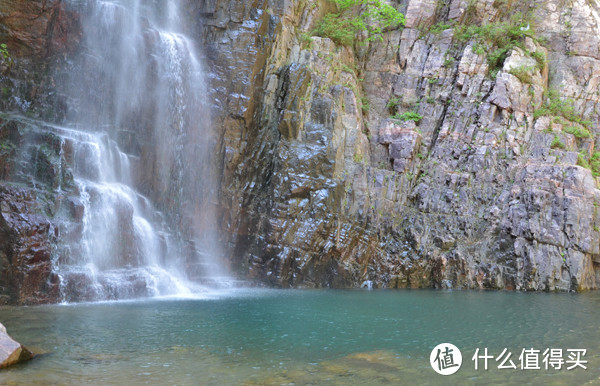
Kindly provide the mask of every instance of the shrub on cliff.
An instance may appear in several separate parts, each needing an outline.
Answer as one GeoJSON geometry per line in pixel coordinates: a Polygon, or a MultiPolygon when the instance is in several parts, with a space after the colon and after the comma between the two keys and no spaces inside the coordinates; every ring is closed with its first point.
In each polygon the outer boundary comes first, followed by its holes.
{"type": "MultiPolygon", "coordinates": [[[[537,41],[535,34],[531,16],[516,12],[508,21],[498,22],[484,23],[480,25],[470,24],[464,24],[458,25],[455,29],[455,39],[460,42],[475,41],[474,50],[477,53],[487,53],[487,59],[491,72],[495,73],[501,68],[507,56],[514,47],[519,47],[524,49],[524,41],[527,36],[537,41]]],[[[543,54],[538,54],[535,58],[538,62],[542,61],[543,54]]]]}
{"type": "Polygon", "coordinates": [[[544,93],[544,104],[534,111],[534,118],[536,119],[542,116],[549,116],[562,117],[568,121],[577,123],[588,129],[592,127],[592,122],[588,119],[586,119],[576,111],[574,104],[574,100],[569,98],[562,98],[558,90],[551,88],[544,93]]]}
{"type": "Polygon", "coordinates": [[[2,72],[4,72],[9,71],[12,66],[13,62],[13,60],[8,50],[6,43],[1,43],[0,46],[0,63],[2,67],[2,72]]]}
{"type": "Polygon", "coordinates": [[[393,28],[397,28],[404,25],[405,21],[404,15],[391,6],[380,0],[332,0],[337,6],[339,13],[330,13],[325,15],[312,33],[317,36],[327,37],[342,45],[351,45],[354,41],[358,33],[365,31],[368,33],[367,41],[378,39],[382,39],[382,35],[385,30],[393,28]]]}

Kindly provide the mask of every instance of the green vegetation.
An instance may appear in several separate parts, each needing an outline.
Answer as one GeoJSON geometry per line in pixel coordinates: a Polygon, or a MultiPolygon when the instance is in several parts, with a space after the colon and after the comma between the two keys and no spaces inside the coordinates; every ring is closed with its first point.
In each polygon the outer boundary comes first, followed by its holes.
{"type": "Polygon", "coordinates": [[[367,97],[363,96],[360,99],[361,104],[361,108],[364,113],[367,113],[370,109],[370,103],[367,97]]]}
{"type": "Polygon", "coordinates": [[[8,51],[7,46],[5,43],[1,43],[0,46],[0,56],[5,60],[10,60],[11,57],[8,51]]]}
{"type": "Polygon", "coordinates": [[[398,114],[397,114],[391,117],[394,119],[398,119],[404,121],[413,121],[417,123],[421,121],[423,118],[423,116],[415,112],[404,112],[406,113],[398,114]]]}
{"type": "Polygon", "coordinates": [[[594,177],[600,177],[600,152],[594,152],[591,157],[588,158],[584,151],[578,154],[578,165],[591,170],[594,177]]]}
{"type": "Polygon", "coordinates": [[[313,35],[327,37],[342,45],[351,45],[353,42],[357,31],[350,20],[340,17],[340,14],[330,14],[325,15],[317,27],[313,32],[313,35]]]}
{"type": "Polygon", "coordinates": [[[401,104],[402,98],[398,97],[392,97],[388,102],[386,106],[391,111],[395,110],[397,106],[401,104]]]}
{"type": "Polygon", "coordinates": [[[391,97],[387,104],[391,118],[400,120],[405,121],[413,121],[417,123],[422,120],[423,116],[417,113],[419,106],[419,102],[414,103],[408,102],[401,97],[391,97]],[[401,104],[411,109],[412,111],[401,113],[397,113],[397,107],[401,104]]]}
{"type": "Polygon", "coordinates": [[[592,169],[591,168],[589,161],[587,159],[585,154],[579,152],[578,157],[577,165],[581,166],[588,169],[592,169]]]}
{"type": "Polygon", "coordinates": [[[591,134],[589,130],[585,128],[576,126],[569,126],[562,130],[565,132],[571,134],[573,134],[576,138],[581,139],[590,138],[591,134]]]}
{"type": "Polygon", "coordinates": [[[574,103],[573,99],[561,99],[558,91],[554,89],[549,89],[545,94],[545,101],[539,109],[535,110],[534,117],[536,119],[542,116],[555,116],[562,117],[568,121],[580,124],[587,129],[591,128],[591,121],[583,119],[580,115],[575,112],[574,103]]]}
{"type": "Polygon", "coordinates": [[[456,59],[453,57],[446,57],[443,64],[443,67],[448,68],[452,67],[454,64],[456,59]]]}
{"type": "MultiPolygon", "coordinates": [[[[547,65],[547,59],[545,53],[540,51],[529,52],[525,47],[525,38],[529,37],[539,43],[544,44],[543,39],[535,36],[533,13],[527,7],[504,0],[496,0],[492,6],[502,9],[501,14],[505,15],[509,12],[513,12],[509,19],[504,21],[490,22],[485,21],[481,22],[477,21],[477,0],[469,0],[461,22],[447,21],[438,22],[428,27],[421,26],[421,37],[427,33],[431,36],[436,36],[448,29],[454,29],[454,43],[472,43],[472,51],[478,55],[485,55],[488,61],[490,77],[494,78],[503,65],[507,57],[515,47],[519,47],[527,55],[536,61],[536,65],[530,69],[538,68],[541,72],[547,65]],[[516,12],[517,8],[526,12],[516,12]]],[[[455,64],[455,59],[448,53],[443,66],[449,68],[455,64]]],[[[525,71],[516,70],[519,77],[529,83],[531,76],[525,71]]]]}
{"type": "Polygon", "coordinates": [[[353,68],[345,64],[341,64],[341,70],[350,74],[354,76],[356,76],[356,70],[353,68]]]}
{"type": "Polygon", "coordinates": [[[444,31],[453,28],[453,25],[445,22],[440,22],[433,25],[429,28],[427,32],[433,35],[438,35],[442,33],[444,31]]]}
{"type": "Polygon", "coordinates": [[[563,149],[563,151],[566,147],[565,145],[557,135],[555,133],[553,140],[551,144],[551,148],[554,149],[563,149]]]}
{"type": "Polygon", "coordinates": [[[3,141],[5,142],[0,142],[0,153],[9,152],[10,152],[16,148],[16,147],[12,142],[8,141],[3,141]]]}
{"type": "Polygon", "coordinates": [[[382,35],[385,30],[391,28],[396,28],[404,25],[405,21],[404,15],[391,6],[385,3],[381,0],[330,0],[337,5],[339,13],[329,13],[324,16],[313,32],[313,35],[327,37],[339,44],[348,46],[352,45],[357,34],[364,31],[368,32],[367,42],[377,39],[382,39],[382,35]]]}
{"type": "Polygon", "coordinates": [[[518,78],[521,82],[522,83],[526,84],[530,84],[533,82],[532,77],[532,75],[531,75],[534,70],[534,68],[530,66],[519,66],[509,70],[509,73],[513,75],[518,78]]]}
{"type": "Polygon", "coordinates": [[[475,54],[480,55],[484,55],[485,53],[485,49],[484,45],[477,43],[473,45],[472,50],[475,54]]]}
{"type": "Polygon", "coordinates": [[[312,46],[312,37],[309,33],[303,32],[301,32],[299,38],[300,36],[300,42],[304,48],[305,47],[311,48],[312,46]]]}
{"type": "Polygon", "coordinates": [[[13,64],[13,59],[11,56],[5,43],[1,43],[0,46],[0,57],[2,60],[2,62],[8,64],[8,68],[9,72],[13,64]]]}
{"type": "Polygon", "coordinates": [[[460,42],[475,40],[474,52],[480,53],[489,52],[487,59],[491,73],[495,73],[501,67],[510,51],[515,47],[524,48],[523,41],[528,37],[537,40],[531,27],[531,21],[524,17],[522,13],[517,13],[513,15],[509,21],[490,23],[484,24],[480,26],[476,25],[460,25],[455,27],[455,38],[460,42]]]}
{"type": "Polygon", "coordinates": [[[536,60],[538,69],[542,70],[546,67],[547,63],[547,59],[544,53],[540,51],[535,51],[537,52],[529,52],[530,56],[536,60]]]}
{"type": "Polygon", "coordinates": [[[595,178],[596,177],[600,176],[600,152],[594,152],[592,156],[590,158],[590,164],[592,172],[595,178]]]}

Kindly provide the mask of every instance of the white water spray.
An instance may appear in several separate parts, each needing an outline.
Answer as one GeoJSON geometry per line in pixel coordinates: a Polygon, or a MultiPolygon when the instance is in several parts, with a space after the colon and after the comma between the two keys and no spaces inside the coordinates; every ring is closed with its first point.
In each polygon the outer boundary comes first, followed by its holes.
{"type": "Polygon", "coordinates": [[[173,0],[162,2],[134,0],[90,0],[83,5],[84,45],[80,63],[83,71],[72,75],[71,120],[78,129],[52,128],[63,140],[61,152],[70,158],[80,196],[79,203],[83,210],[79,243],[71,249],[71,256],[60,259],[57,268],[65,301],[118,299],[144,296],[187,295],[202,288],[188,279],[224,275],[215,259],[219,252],[213,230],[215,221],[211,204],[212,180],[210,170],[209,141],[211,137],[210,117],[205,99],[206,89],[202,66],[192,42],[184,35],[182,14],[179,3],[173,0]]]}

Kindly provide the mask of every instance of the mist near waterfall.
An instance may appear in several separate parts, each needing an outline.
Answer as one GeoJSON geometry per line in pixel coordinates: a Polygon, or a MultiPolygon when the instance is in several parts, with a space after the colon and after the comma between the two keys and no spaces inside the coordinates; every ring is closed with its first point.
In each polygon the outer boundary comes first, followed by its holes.
{"type": "Polygon", "coordinates": [[[68,128],[54,128],[62,138],[61,150],[72,161],[83,219],[78,242],[63,246],[56,265],[60,276],[63,301],[114,299],[190,293],[203,290],[202,283],[218,284],[227,274],[219,261],[220,251],[215,215],[215,181],[211,163],[214,135],[210,121],[210,112],[206,101],[207,87],[201,60],[194,43],[186,36],[186,19],[178,1],[88,1],[80,4],[83,29],[82,47],[75,60],[77,69],[70,77],[68,88],[68,128]]]}

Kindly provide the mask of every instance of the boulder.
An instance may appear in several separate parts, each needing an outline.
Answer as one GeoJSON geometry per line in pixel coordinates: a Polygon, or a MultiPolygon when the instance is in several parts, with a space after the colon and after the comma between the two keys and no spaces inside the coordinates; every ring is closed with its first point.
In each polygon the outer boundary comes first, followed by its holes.
{"type": "Polygon", "coordinates": [[[33,358],[34,354],[22,345],[14,340],[8,335],[4,326],[0,322],[0,369],[5,368],[10,366],[33,358]]]}

